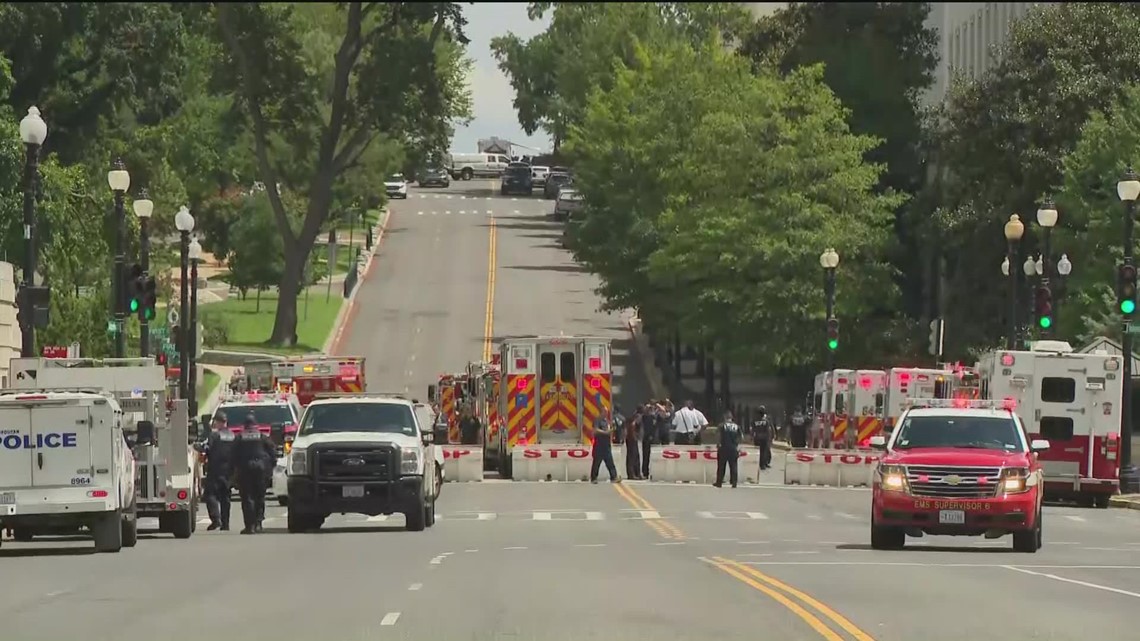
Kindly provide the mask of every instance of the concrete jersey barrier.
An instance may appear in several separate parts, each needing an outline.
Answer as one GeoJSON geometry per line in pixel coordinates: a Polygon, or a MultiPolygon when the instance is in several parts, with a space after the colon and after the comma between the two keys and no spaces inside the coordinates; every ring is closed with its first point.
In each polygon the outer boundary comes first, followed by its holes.
{"type": "MultiPolygon", "coordinates": [[[[588,481],[593,458],[591,447],[575,444],[545,444],[518,447],[512,451],[512,479],[518,481],[588,481]]],[[[650,465],[651,477],[653,481],[710,484],[715,481],[717,462],[716,446],[682,446],[656,446],[651,450],[650,465]]],[[[757,482],[757,447],[741,446],[739,454],[739,481],[743,482],[757,482]]],[[[625,452],[623,447],[614,445],[613,456],[620,476],[625,477],[625,452]]],[[[599,470],[599,480],[608,480],[608,472],[604,467],[599,470]]],[[[725,482],[729,481],[727,470],[725,482]]]]}
{"type": "Polygon", "coordinates": [[[785,485],[805,485],[839,487],[849,487],[870,486],[881,454],[873,451],[835,450],[814,450],[800,449],[787,452],[785,462],[785,485]]]}
{"type": "Polygon", "coordinates": [[[481,482],[483,478],[484,457],[482,447],[476,445],[472,446],[456,445],[440,445],[443,451],[444,459],[444,474],[445,482],[481,482]]]}

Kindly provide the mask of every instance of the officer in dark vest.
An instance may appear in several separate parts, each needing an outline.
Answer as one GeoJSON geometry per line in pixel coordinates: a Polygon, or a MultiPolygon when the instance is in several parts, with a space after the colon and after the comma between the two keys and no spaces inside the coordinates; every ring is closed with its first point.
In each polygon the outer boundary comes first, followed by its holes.
{"type": "Polygon", "coordinates": [[[731,487],[736,488],[738,484],[738,471],[739,449],[741,438],[741,428],[735,423],[731,412],[726,412],[723,423],[719,429],[719,441],[717,451],[717,468],[716,481],[713,485],[718,488],[722,487],[726,466],[730,473],[731,487]]]}
{"type": "Polygon", "coordinates": [[[207,462],[204,494],[211,523],[206,530],[212,531],[218,529],[229,531],[231,506],[231,478],[233,474],[233,459],[236,436],[227,426],[225,416],[218,413],[211,422],[211,433],[204,447],[204,451],[207,457],[207,462]]]}
{"type": "Polygon", "coordinates": [[[276,461],[276,448],[268,437],[260,432],[256,425],[254,416],[250,414],[245,420],[243,428],[235,442],[234,464],[238,489],[241,497],[243,518],[245,526],[241,533],[250,534],[262,531],[268,478],[276,461]]]}

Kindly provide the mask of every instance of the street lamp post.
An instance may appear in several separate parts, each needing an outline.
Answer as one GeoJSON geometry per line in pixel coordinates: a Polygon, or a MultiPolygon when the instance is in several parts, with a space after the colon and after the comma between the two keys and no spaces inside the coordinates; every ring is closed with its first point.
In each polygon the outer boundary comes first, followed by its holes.
{"type": "Polygon", "coordinates": [[[113,276],[114,281],[112,289],[114,299],[113,310],[115,325],[114,357],[121,358],[125,356],[125,327],[126,307],[125,267],[126,228],[124,206],[124,196],[130,185],[130,176],[121,160],[116,160],[113,169],[107,173],[108,184],[114,195],[115,237],[115,249],[113,276]]]}
{"type": "Polygon", "coordinates": [[[19,129],[21,140],[25,146],[25,156],[23,206],[24,264],[20,288],[19,304],[21,336],[21,357],[35,357],[35,325],[33,317],[33,308],[28,289],[34,286],[34,276],[37,261],[35,205],[36,185],[38,178],[38,157],[40,149],[46,138],[48,131],[46,123],[42,120],[38,107],[32,106],[19,125],[19,129]]]}
{"type": "MultiPolygon", "coordinates": [[[[1051,283],[1053,268],[1051,249],[1051,234],[1058,221],[1059,215],[1052,200],[1047,198],[1038,210],[1036,216],[1038,224],[1042,227],[1044,236],[1043,241],[1043,254],[1041,258],[1041,267],[1038,271],[1040,278],[1040,286],[1048,293],[1047,298],[1051,307],[1054,292],[1051,283]]],[[[1043,339],[1053,337],[1054,313],[1051,309],[1041,310],[1043,314],[1038,320],[1043,339]]]]}
{"type": "MultiPolygon", "coordinates": [[[[1132,398],[1133,388],[1132,370],[1133,350],[1133,336],[1130,331],[1131,327],[1129,319],[1133,309],[1122,310],[1123,315],[1122,332],[1123,370],[1123,391],[1122,408],[1120,489],[1122,493],[1135,493],[1140,491],[1140,475],[1132,460],[1133,406],[1132,398]]],[[[1140,195],[1140,181],[1130,166],[1117,185],[1117,193],[1125,208],[1123,236],[1123,265],[1132,267],[1134,260],[1133,242],[1136,202],[1140,195]]]]}
{"type": "Polygon", "coordinates": [[[1008,267],[1016,261],[1017,247],[1026,229],[1017,214],[1012,214],[1003,229],[1007,244],[1007,252],[1004,272],[1008,272],[1009,280],[1009,308],[1007,346],[1007,350],[1015,350],[1017,346],[1017,279],[1016,270],[1008,267]]]}
{"type": "MultiPolygon", "coordinates": [[[[140,265],[145,276],[149,276],[149,255],[150,251],[149,230],[149,220],[153,214],[154,204],[149,198],[145,189],[140,193],[140,198],[135,200],[133,204],[134,211],[139,220],[140,226],[140,265]]],[[[145,357],[149,356],[149,321],[144,313],[140,317],[140,356],[145,357]]]]}
{"type": "Polygon", "coordinates": [[[188,388],[190,392],[188,399],[190,416],[195,418],[198,414],[197,393],[197,380],[198,310],[198,268],[203,249],[195,237],[190,244],[188,250],[188,256],[190,260],[190,303],[188,308],[189,324],[189,346],[188,350],[189,358],[188,388]]]}
{"type": "Polygon", "coordinates": [[[1056,265],[1057,275],[1057,297],[1054,303],[1054,315],[1059,321],[1060,315],[1059,309],[1061,301],[1066,294],[1065,281],[1072,272],[1073,265],[1066,254],[1062,254],[1056,265]]]}
{"type": "MultiPolygon", "coordinates": [[[[835,274],[840,261],[840,255],[832,248],[828,248],[820,254],[819,263],[825,273],[826,317],[829,327],[834,316],[835,288],[835,274]]],[[[829,335],[827,371],[833,371],[835,364],[835,354],[838,344],[832,344],[833,338],[829,335]]]]}
{"type": "Polygon", "coordinates": [[[1023,289],[1026,297],[1024,310],[1026,314],[1026,321],[1020,326],[1022,341],[1022,345],[1028,348],[1033,336],[1032,320],[1035,316],[1036,309],[1035,290],[1037,278],[1041,272],[1040,261],[1029,254],[1022,266],[1022,270],[1025,277],[1025,285],[1023,289]]]}
{"type": "Polygon", "coordinates": [[[180,302],[179,363],[180,368],[179,377],[179,390],[180,398],[189,399],[189,320],[188,316],[189,302],[188,274],[189,268],[190,234],[194,227],[195,220],[187,207],[182,206],[175,216],[175,225],[180,234],[180,302]]]}

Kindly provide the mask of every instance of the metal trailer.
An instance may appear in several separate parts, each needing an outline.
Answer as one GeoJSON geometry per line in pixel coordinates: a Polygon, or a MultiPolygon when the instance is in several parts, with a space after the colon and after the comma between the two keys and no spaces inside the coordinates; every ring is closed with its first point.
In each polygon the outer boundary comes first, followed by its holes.
{"type": "Polygon", "coordinates": [[[11,360],[10,388],[18,390],[99,390],[117,400],[124,414],[124,430],[128,435],[136,463],[136,492],[138,517],[158,517],[160,530],[181,539],[189,538],[196,528],[197,511],[200,500],[201,468],[197,454],[193,448],[187,400],[183,399],[168,401],[165,368],[149,358],[93,359],[16,358],[11,360]]]}

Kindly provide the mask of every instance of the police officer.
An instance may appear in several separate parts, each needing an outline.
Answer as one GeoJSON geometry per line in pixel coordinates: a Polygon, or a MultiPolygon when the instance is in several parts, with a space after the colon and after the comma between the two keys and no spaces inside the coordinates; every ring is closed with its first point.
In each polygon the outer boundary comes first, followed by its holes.
{"type": "Polygon", "coordinates": [[[741,428],[735,423],[731,412],[725,412],[724,421],[719,430],[719,442],[717,452],[717,471],[716,480],[713,486],[719,488],[723,486],[726,464],[729,470],[731,486],[736,489],[738,482],[738,470],[739,448],[741,437],[741,428]]]}
{"type": "Polygon", "coordinates": [[[596,484],[600,467],[604,463],[609,473],[611,482],[620,483],[621,480],[617,473],[616,467],[613,459],[612,446],[613,431],[609,417],[602,415],[595,420],[592,453],[592,461],[590,479],[592,483],[596,484]]]}
{"type": "Polygon", "coordinates": [[[231,487],[230,480],[233,473],[233,461],[235,434],[227,428],[225,416],[218,413],[211,422],[211,432],[203,449],[207,457],[207,463],[205,483],[205,497],[210,520],[209,531],[220,529],[224,531],[229,531],[231,504],[231,487]]]}
{"type": "Polygon", "coordinates": [[[242,510],[245,527],[240,533],[249,534],[262,531],[268,478],[276,461],[276,449],[270,439],[258,430],[254,417],[251,413],[245,420],[243,428],[235,443],[234,463],[237,483],[242,503],[242,510]]]}
{"type": "Polygon", "coordinates": [[[773,433],[771,422],[767,416],[766,407],[762,405],[758,408],[758,416],[753,423],[752,430],[753,444],[758,447],[759,461],[759,469],[764,470],[769,469],[772,457],[771,444],[773,433]]]}

